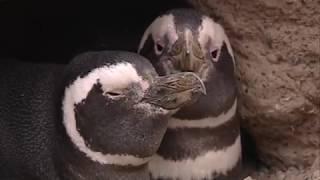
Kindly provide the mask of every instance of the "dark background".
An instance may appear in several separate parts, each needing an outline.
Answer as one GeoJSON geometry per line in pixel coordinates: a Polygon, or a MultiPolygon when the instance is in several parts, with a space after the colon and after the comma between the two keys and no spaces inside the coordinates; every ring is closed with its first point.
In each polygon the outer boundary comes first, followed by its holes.
{"type": "Polygon", "coordinates": [[[138,46],[141,37],[145,29],[152,20],[161,13],[169,9],[179,7],[188,7],[188,4],[182,0],[163,0],[135,1],[129,0],[125,1],[115,0],[94,1],[58,0],[53,1],[45,0],[0,0],[0,58],[16,58],[24,61],[43,62],[66,63],[74,56],[78,53],[85,51],[92,50],[114,49],[121,50],[135,51],[138,46]]]}

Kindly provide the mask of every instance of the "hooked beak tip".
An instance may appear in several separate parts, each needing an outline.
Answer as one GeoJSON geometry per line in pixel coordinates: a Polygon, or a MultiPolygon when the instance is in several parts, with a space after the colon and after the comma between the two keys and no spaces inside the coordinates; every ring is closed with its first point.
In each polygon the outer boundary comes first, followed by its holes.
{"type": "Polygon", "coordinates": [[[204,84],[201,80],[201,84],[200,91],[203,95],[207,95],[207,92],[204,84]]]}
{"type": "Polygon", "coordinates": [[[203,89],[202,87],[201,92],[203,95],[207,95],[206,89],[204,87],[203,89]]]}
{"type": "Polygon", "coordinates": [[[194,74],[194,75],[198,80],[199,84],[200,82],[200,88],[199,86],[200,91],[203,95],[207,95],[207,92],[206,87],[203,81],[198,75],[194,74]]]}

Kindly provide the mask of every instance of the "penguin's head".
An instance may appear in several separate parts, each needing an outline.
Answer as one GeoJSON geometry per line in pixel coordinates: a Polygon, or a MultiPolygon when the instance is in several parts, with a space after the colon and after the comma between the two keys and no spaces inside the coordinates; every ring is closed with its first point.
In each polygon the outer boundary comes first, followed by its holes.
{"type": "Polygon", "coordinates": [[[64,93],[62,108],[63,112],[63,123],[67,133],[75,147],[85,154],[88,158],[101,164],[125,165],[140,165],[146,163],[149,159],[156,151],[159,146],[167,125],[167,117],[184,105],[197,99],[201,94],[205,93],[205,88],[200,78],[193,73],[180,73],[172,75],[159,77],[151,64],[143,57],[134,53],[119,51],[102,51],[98,52],[86,52],[75,57],[66,68],[66,87],[64,93]]]}
{"type": "Polygon", "coordinates": [[[148,27],[145,31],[139,45],[138,53],[150,59],[159,74],[162,75],[170,74],[178,72],[195,72],[202,80],[207,81],[208,77],[217,72],[223,72],[233,75],[234,65],[234,60],[232,48],[222,26],[214,21],[208,16],[198,11],[191,9],[173,9],[156,18],[148,27]]]}

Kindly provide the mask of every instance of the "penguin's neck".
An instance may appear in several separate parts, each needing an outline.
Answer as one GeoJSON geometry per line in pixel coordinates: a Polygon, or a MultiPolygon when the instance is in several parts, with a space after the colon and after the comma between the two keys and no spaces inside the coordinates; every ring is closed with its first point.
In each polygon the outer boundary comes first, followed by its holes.
{"type": "Polygon", "coordinates": [[[236,83],[234,79],[231,75],[227,76],[221,73],[212,74],[208,80],[204,82],[207,90],[207,96],[201,96],[198,101],[188,106],[181,108],[177,113],[172,116],[175,118],[189,120],[196,120],[213,117],[216,117],[222,114],[227,113],[228,110],[232,109],[236,102],[237,94],[236,83]]]}
{"type": "Polygon", "coordinates": [[[60,163],[59,161],[60,166],[58,167],[62,175],[63,179],[73,180],[84,179],[99,179],[103,180],[120,179],[133,179],[133,180],[137,179],[141,180],[148,179],[149,175],[147,169],[147,164],[143,164],[138,166],[124,165],[120,165],[102,164],[98,162],[92,160],[74,146],[71,141],[70,141],[65,138],[60,142],[60,147],[64,147],[59,149],[60,163]]]}
{"type": "Polygon", "coordinates": [[[236,117],[237,101],[236,88],[234,80],[225,76],[216,74],[205,84],[207,88],[207,96],[200,98],[196,103],[181,109],[169,121],[168,128],[156,156],[149,162],[149,169],[154,179],[179,179],[189,180],[194,179],[199,180],[221,178],[225,176],[229,179],[236,179],[239,169],[241,162],[241,144],[239,126],[239,121],[236,117]]]}
{"type": "Polygon", "coordinates": [[[83,139],[76,128],[72,124],[76,123],[74,114],[69,113],[74,111],[68,111],[70,116],[66,116],[64,112],[69,109],[64,107],[61,116],[65,123],[58,122],[59,129],[57,130],[59,139],[56,147],[57,157],[57,166],[63,179],[69,180],[90,179],[99,179],[103,180],[120,179],[133,179],[142,180],[149,179],[149,175],[147,169],[147,159],[137,157],[129,155],[119,155],[106,152],[102,153],[91,150],[90,147],[85,144],[78,143],[83,141],[83,139]]]}

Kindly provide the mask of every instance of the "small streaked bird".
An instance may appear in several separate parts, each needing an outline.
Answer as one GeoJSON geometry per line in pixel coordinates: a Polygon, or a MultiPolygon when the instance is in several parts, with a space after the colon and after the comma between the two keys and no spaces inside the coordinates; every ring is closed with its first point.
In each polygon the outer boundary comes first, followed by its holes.
{"type": "Polygon", "coordinates": [[[92,51],[78,55],[67,65],[41,64],[34,64],[13,60],[1,61],[0,66],[0,180],[118,180],[122,179],[139,180],[145,180],[150,179],[147,167],[147,163],[157,150],[166,130],[169,116],[182,106],[193,102],[206,91],[200,78],[193,73],[183,73],[159,77],[147,59],[135,53],[120,51],[92,51]]]}
{"type": "Polygon", "coordinates": [[[224,179],[234,180],[239,179],[242,161],[242,156],[240,130],[239,120],[236,115],[237,103],[237,92],[235,74],[235,62],[232,48],[223,27],[208,16],[198,11],[191,9],[171,9],[155,19],[146,29],[141,39],[138,49],[138,53],[148,58],[160,75],[167,75],[182,72],[194,72],[202,79],[206,87],[207,95],[199,98],[197,102],[183,107],[169,119],[168,129],[157,153],[149,164],[150,173],[153,179],[180,180],[217,180],[224,179]]]}

